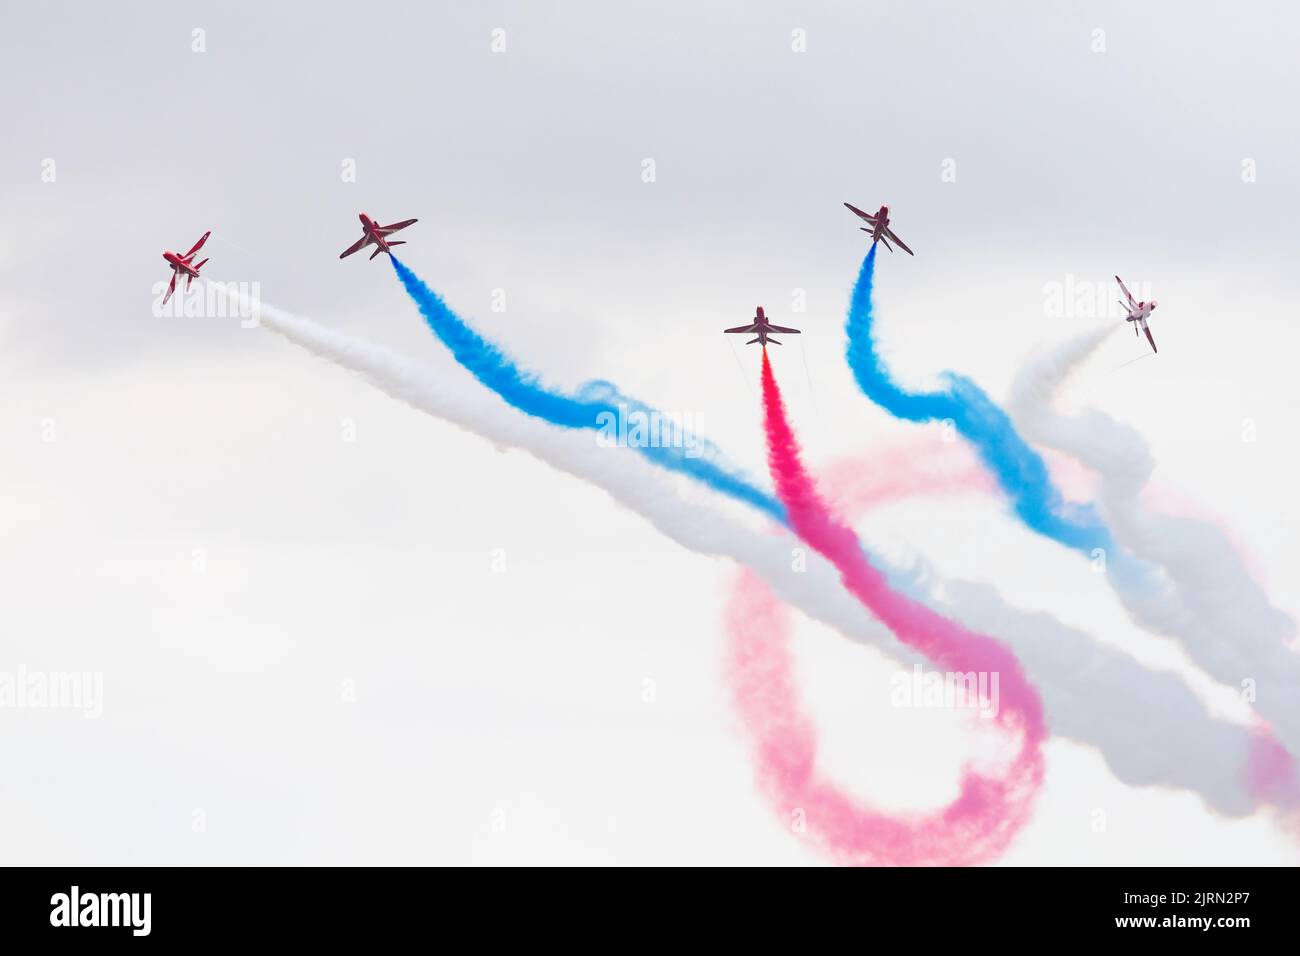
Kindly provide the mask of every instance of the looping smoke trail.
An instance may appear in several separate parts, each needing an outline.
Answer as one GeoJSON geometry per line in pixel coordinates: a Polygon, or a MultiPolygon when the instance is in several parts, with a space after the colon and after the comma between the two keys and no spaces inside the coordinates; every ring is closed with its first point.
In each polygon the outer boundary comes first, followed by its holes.
{"type": "Polygon", "coordinates": [[[864,259],[852,294],[846,329],[848,337],[847,358],[857,384],[866,396],[895,416],[913,422],[952,420],[955,429],[971,443],[1008,495],[1016,513],[1028,527],[1068,547],[1087,553],[1097,548],[1112,551],[1109,533],[1090,506],[1067,502],[1053,484],[1044,459],[1019,437],[1009,417],[972,380],[949,371],[943,375],[947,390],[928,393],[909,393],[896,386],[875,350],[872,295],[876,247],[872,246],[864,259]]]}
{"type": "MultiPolygon", "coordinates": [[[[1300,781],[1295,763],[1268,729],[1202,721],[1200,704],[1177,675],[1165,672],[1136,675],[1142,666],[1118,651],[1097,647],[1079,633],[1064,628],[1047,615],[1027,615],[1001,607],[989,586],[946,582],[946,590],[955,593],[949,612],[970,628],[1017,636],[1013,646],[1034,680],[1051,671],[1045,662],[1080,661],[1074,700],[1048,682],[1042,685],[1049,724],[1057,735],[1077,738],[1100,734],[1124,741],[1125,747],[1102,746],[1101,751],[1118,778],[1132,785],[1169,784],[1176,778],[1206,796],[1211,809],[1241,815],[1264,805],[1278,812],[1283,827],[1294,831],[1300,821],[1300,781]],[[1104,674],[1110,686],[1104,708],[1079,708],[1069,704],[1094,698],[1084,684],[1104,674]],[[1122,713],[1138,696],[1160,702],[1142,715],[1122,713]],[[1037,642],[1025,642],[1023,634],[1037,633],[1037,642]]],[[[793,677],[790,642],[783,605],[761,579],[747,569],[739,572],[727,603],[725,675],[742,727],[754,750],[756,782],[785,822],[801,810],[803,827],[819,845],[830,839],[820,818],[807,816],[807,778],[787,774],[788,765],[816,767],[819,749],[812,720],[803,713],[793,677]]],[[[852,512],[915,497],[947,497],[976,490],[997,491],[987,474],[973,461],[960,470],[936,468],[961,447],[943,442],[934,449],[898,449],[850,458],[822,470],[829,492],[841,507],[852,512]]],[[[815,777],[817,790],[833,789],[833,782],[815,777]]]]}
{"type": "MultiPolygon", "coordinates": [[[[519,448],[557,469],[606,491],[615,501],[637,513],[668,538],[697,553],[723,556],[754,570],[782,601],[855,641],[886,651],[907,668],[922,658],[898,643],[838,582],[834,569],[816,554],[810,555],[805,573],[791,573],[790,556],[794,541],[788,533],[761,534],[714,508],[686,499],[665,485],[658,470],[627,449],[599,450],[577,432],[551,427],[383,346],[337,332],[263,302],[258,304],[261,326],[320,358],[355,373],[386,394],[430,416],[480,436],[501,447],[519,448]]],[[[1238,818],[1256,811],[1264,798],[1243,786],[1241,771],[1258,739],[1243,727],[1211,715],[1185,682],[1171,672],[1149,670],[1132,657],[1044,614],[1007,607],[990,585],[945,580],[946,611],[971,628],[1007,637],[1044,693],[1053,732],[1099,750],[1116,776],[1129,785],[1176,788],[1196,793],[1215,811],[1238,818]]],[[[927,441],[874,455],[880,474],[852,470],[859,482],[941,488],[947,493],[987,488],[973,460],[961,460],[963,445],[927,441]],[[950,469],[946,482],[924,471],[950,469]]],[[[909,574],[894,569],[886,572],[917,592],[930,592],[934,575],[922,565],[909,574]]],[[[238,288],[209,280],[208,288],[238,300],[243,315],[254,305],[238,288]]]]}
{"type": "MultiPolygon", "coordinates": [[[[1000,778],[968,768],[963,771],[959,798],[941,813],[901,821],[854,804],[836,788],[819,782],[807,756],[810,730],[794,713],[775,713],[783,728],[765,759],[780,764],[780,776],[806,796],[806,812],[819,818],[829,852],[847,861],[889,864],[966,864],[987,861],[1002,851],[1028,819],[1043,776],[1042,744],[1047,736],[1041,702],[1013,654],[999,642],[949,621],[926,606],[896,593],[864,554],[855,532],[829,511],[804,468],[798,443],[786,416],[782,398],[765,348],[762,367],[763,402],[770,471],[793,527],[799,536],[836,566],[846,587],[906,644],[953,673],[974,672],[999,676],[1004,704],[992,721],[1020,744],[1015,756],[1000,778]]],[[[763,622],[748,620],[746,626],[757,629],[763,622]]],[[[777,674],[778,685],[787,678],[777,674]]]]}
{"type": "Polygon", "coordinates": [[[1273,606],[1219,527],[1193,518],[1163,514],[1143,505],[1139,498],[1155,466],[1148,445],[1135,430],[1092,408],[1071,418],[1052,410],[1057,392],[1110,334],[1109,328],[1085,332],[1023,366],[1011,388],[1008,407],[1017,422],[1033,440],[1073,456],[1101,476],[1100,497],[1108,522],[1126,552],[1163,570],[1163,576],[1148,575],[1139,588],[1123,563],[1111,575],[1120,596],[1138,621],[1156,632],[1177,636],[1199,666],[1220,682],[1238,688],[1245,679],[1253,681],[1255,706],[1294,755],[1300,753],[1300,657],[1294,650],[1295,622],[1273,606]]]}
{"type": "MultiPolygon", "coordinates": [[[[482,383],[520,411],[561,427],[597,430],[605,416],[658,415],[651,407],[620,393],[612,383],[597,380],[583,385],[576,396],[567,396],[542,385],[535,374],[523,371],[497,346],[487,341],[446,305],[444,301],[395,256],[389,256],[398,277],[434,333],[450,349],[456,359],[482,383]]],[[[770,494],[756,486],[738,469],[731,465],[715,446],[694,436],[689,452],[678,445],[653,443],[635,446],[637,451],[659,466],[688,475],[714,489],[753,506],[779,521],[784,521],[783,510],[770,494]]]]}

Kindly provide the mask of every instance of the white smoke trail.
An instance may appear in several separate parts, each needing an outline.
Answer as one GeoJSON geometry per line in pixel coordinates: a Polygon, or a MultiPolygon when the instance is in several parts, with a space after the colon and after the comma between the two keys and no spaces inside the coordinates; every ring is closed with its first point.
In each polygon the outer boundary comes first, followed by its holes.
{"type": "MultiPolygon", "coordinates": [[[[319,357],[360,374],[379,389],[421,411],[503,446],[515,446],[554,467],[602,489],[682,546],[699,553],[727,557],[757,572],[784,601],[852,639],[889,652],[906,668],[919,661],[844,590],[833,567],[814,553],[807,556],[806,571],[796,572],[791,553],[800,543],[786,532],[770,534],[755,530],[717,510],[684,499],[669,488],[661,471],[632,449],[599,447],[590,433],[558,428],[517,411],[486,390],[449,380],[389,349],[339,333],[262,303],[259,324],[319,357]]],[[[1007,607],[988,586],[945,582],[949,607],[932,601],[936,609],[1009,643],[1042,693],[1051,731],[1099,750],[1117,776],[1126,783],[1187,789],[1199,794],[1210,808],[1225,815],[1243,816],[1259,808],[1244,771],[1255,740],[1246,728],[1211,716],[1181,678],[1169,672],[1152,672],[1127,655],[1099,643],[1045,614],[1029,614],[1007,607]]],[[[893,582],[918,592],[927,591],[928,571],[887,571],[893,582]]]]}
{"type": "Polygon", "coordinates": [[[1089,331],[1024,364],[1012,387],[1007,411],[1028,439],[1071,455],[1100,475],[1101,508],[1116,541],[1138,561],[1109,562],[1112,584],[1136,621],[1154,632],[1175,638],[1207,674],[1224,684],[1241,690],[1247,680],[1253,682],[1256,708],[1293,755],[1300,755],[1300,657],[1293,649],[1295,622],[1272,605],[1220,530],[1203,521],[1158,513],[1138,500],[1154,466],[1148,446],[1135,430],[1092,408],[1072,418],[1055,411],[1052,405],[1060,388],[1114,330],[1108,327],[1089,331]],[[1132,575],[1143,562],[1158,573],[1132,575]]]}

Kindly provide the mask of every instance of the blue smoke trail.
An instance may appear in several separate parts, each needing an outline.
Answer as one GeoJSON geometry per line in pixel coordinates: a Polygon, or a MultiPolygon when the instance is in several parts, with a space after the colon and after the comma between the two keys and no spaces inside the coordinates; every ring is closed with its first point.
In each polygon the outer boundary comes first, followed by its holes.
{"type": "Polygon", "coordinates": [[[1050,478],[1045,462],[1017,433],[1008,415],[973,381],[948,370],[941,375],[946,388],[936,392],[912,394],[900,389],[891,379],[874,347],[872,293],[876,247],[873,243],[862,264],[852,296],[846,330],[848,335],[847,358],[859,388],[874,402],[898,418],[916,422],[951,420],[959,433],[972,444],[1012,502],[1014,512],[1029,528],[1070,548],[1090,554],[1095,548],[1114,552],[1113,539],[1091,506],[1068,504],[1050,478]]]}
{"type": "MultiPolygon", "coordinates": [[[[611,382],[593,381],[582,385],[576,395],[566,395],[543,386],[535,375],[521,370],[502,350],[482,337],[444,303],[443,299],[394,256],[389,256],[396,273],[433,332],[450,349],[456,359],[482,383],[516,409],[561,427],[596,430],[606,428],[609,421],[626,421],[632,416],[660,415],[645,404],[620,393],[611,382]]],[[[786,511],[777,498],[752,483],[740,470],[731,465],[717,447],[697,436],[689,436],[690,445],[641,443],[632,446],[656,465],[695,478],[714,490],[752,506],[785,525],[786,511]]]]}

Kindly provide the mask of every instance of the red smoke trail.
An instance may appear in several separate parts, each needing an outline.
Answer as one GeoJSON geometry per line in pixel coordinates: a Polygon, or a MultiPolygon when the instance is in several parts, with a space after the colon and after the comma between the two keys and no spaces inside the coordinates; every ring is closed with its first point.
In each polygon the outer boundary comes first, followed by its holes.
{"type": "Polygon", "coordinates": [[[861,805],[818,775],[814,763],[817,741],[810,721],[798,712],[788,658],[780,644],[785,638],[778,621],[751,608],[733,606],[733,624],[748,631],[750,641],[732,648],[731,667],[737,702],[747,724],[761,726],[759,763],[771,771],[763,782],[777,799],[841,863],[886,865],[963,865],[987,862],[1003,852],[1028,819],[1044,773],[1041,747],[1046,735],[1040,699],[1009,650],[991,638],[973,633],[892,589],[860,548],[856,533],[829,511],[802,465],[798,443],[786,419],[783,402],[764,349],[762,383],[770,471],[795,532],[837,567],[848,590],[902,640],[948,672],[998,675],[1001,703],[993,723],[1020,744],[1006,769],[996,776],[965,767],[958,798],[941,812],[896,818],[861,805]]]}
{"type": "MultiPolygon", "coordinates": [[[[838,847],[837,858],[844,862],[875,862],[876,855],[845,852],[845,842],[823,829],[828,816],[843,830],[871,825],[870,811],[856,811],[849,796],[834,794],[835,805],[850,808],[844,813],[808,817],[805,807],[823,803],[836,784],[819,776],[790,774],[789,766],[816,766],[820,746],[813,719],[803,710],[795,679],[789,613],[764,581],[749,569],[739,571],[726,603],[725,677],[743,729],[757,753],[755,775],[758,787],[786,822],[798,825],[819,848],[838,847]],[[856,823],[851,817],[863,812],[868,818],[856,823]]],[[[854,514],[904,499],[940,497],[967,493],[1000,494],[1000,489],[966,444],[913,440],[867,456],[852,456],[820,470],[821,483],[843,514],[854,514]]],[[[1260,805],[1276,811],[1279,824],[1291,838],[1300,839],[1300,778],[1293,760],[1265,725],[1254,728],[1243,768],[1249,791],[1260,805]]]]}

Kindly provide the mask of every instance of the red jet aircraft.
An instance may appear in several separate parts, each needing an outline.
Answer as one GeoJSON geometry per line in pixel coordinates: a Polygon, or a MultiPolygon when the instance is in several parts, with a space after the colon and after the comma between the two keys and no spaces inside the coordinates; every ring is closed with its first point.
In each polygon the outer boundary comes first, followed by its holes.
{"type": "Polygon", "coordinates": [[[202,247],[211,234],[208,230],[183,257],[172,251],[164,251],[163,256],[173,271],[173,275],[162,304],[166,305],[176,288],[177,280],[183,273],[186,277],[185,289],[188,291],[193,278],[199,276],[199,269],[209,260],[206,258],[197,264],[193,264],[193,259],[198,250],[202,247]]]}
{"type": "Polygon", "coordinates": [[[759,305],[753,324],[723,330],[727,333],[755,334],[758,336],[745,344],[753,344],[758,343],[764,346],[770,341],[774,344],[781,344],[779,340],[770,337],[771,333],[792,334],[800,334],[800,330],[771,324],[765,315],[763,307],[759,305]]]}
{"type": "Polygon", "coordinates": [[[391,246],[405,244],[405,241],[387,241],[387,236],[397,231],[405,228],[418,221],[417,219],[410,219],[388,225],[381,225],[363,212],[358,215],[363,228],[363,237],[339,255],[340,260],[373,243],[377,247],[370,257],[371,261],[381,252],[388,252],[391,256],[391,246]]]}
{"type": "Polygon", "coordinates": [[[888,205],[882,205],[874,216],[848,203],[844,202],[845,206],[856,215],[870,224],[871,228],[865,228],[861,230],[871,233],[873,244],[878,241],[883,241],[887,248],[893,251],[889,241],[891,239],[901,248],[910,255],[915,255],[889,227],[889,209],[888,205]]]}
{"type": "Polygon", "coordinates": [[[1126,321],[1134,323],[1135,336],[1137,336],[1140,328],[1145,334],[1152,348],[1154,353],[1158,352],[1147,323],[1147,319],[1158,304],[1155,300],[1148,302],[1136,301],[1119,277],[1115,276],[1127,301],[1120,300],[1121,306],[1125,308],[1127,313],[1126,321]]]}

